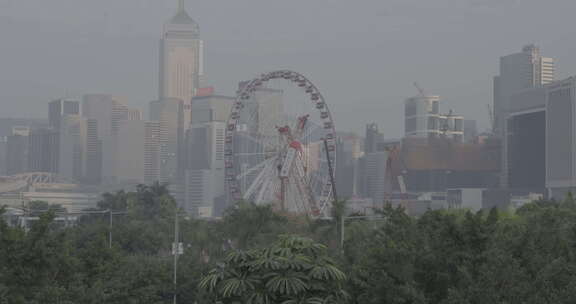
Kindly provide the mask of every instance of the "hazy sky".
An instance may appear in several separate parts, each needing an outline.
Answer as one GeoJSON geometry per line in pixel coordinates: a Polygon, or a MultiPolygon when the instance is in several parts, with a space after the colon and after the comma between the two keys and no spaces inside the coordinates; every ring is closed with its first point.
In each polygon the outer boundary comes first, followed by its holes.
{"type": "MultiPolygon", "coordinates": [[[[215,86],[220,94],[232,94],[238,81],[251,78],[261,72],[287,67],[307,75],[321,90],[331,106],[338,129],[362,131],[364,123],[377,122],[387,137],[398,137],[403,131],[403,99],[416,93],[412,83],[417,80],[428,93],[441,95],[445,112],[450,109],[469,118],[478,119],[483,127],[487,126],[488,116],[486,106],[492,99],[492,76],[497,73],[499,56],[518,51],[524,44],[535,43],[541,46],[544,55],[556,58],[559,78],[576,74],[575,0],[356,0],[188,0],[188,12],[201,25],[201,35],[205,42],[207,83],[215,86]]],[[[46,115],[47,102],[53,98],[91,93],[109,93],[127,97],[131,105],[145,109],[148,102],[157,96],[158,41],[163,24],[174,12],[177,0],[0,0],[0,117],[41,117],[46,115]]]]}

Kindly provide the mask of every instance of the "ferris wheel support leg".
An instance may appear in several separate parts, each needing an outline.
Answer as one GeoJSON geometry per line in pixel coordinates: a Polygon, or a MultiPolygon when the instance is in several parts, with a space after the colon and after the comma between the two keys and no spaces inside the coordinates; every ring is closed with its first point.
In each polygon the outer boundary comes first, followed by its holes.
{"type": "Polygon", "coordinates": [[[280,199],[280,203],[281,211],[285,212],[286,210],[286,178],[282,177],[280,178],[281,182],[280,199]]]}

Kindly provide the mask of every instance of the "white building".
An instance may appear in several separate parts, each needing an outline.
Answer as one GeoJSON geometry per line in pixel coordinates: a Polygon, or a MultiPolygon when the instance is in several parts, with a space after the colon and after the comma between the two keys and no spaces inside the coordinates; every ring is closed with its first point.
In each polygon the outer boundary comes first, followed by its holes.
{"type": "Polygon", "coordinates": [[[483,193],[484,189],[448,189],[446,194],[447,196],[447,204],[450,208],[465,209],[469,210],[473,212],[477,212],[483,208],[483,193]]]}
{"type": "Polygon", "coordinates": [[[173,98],[177,98],[189,105],[193,96],[200,85],[200,79],[203,74],[203,42],[200,38],[199,33],[199,26],[187,13],[184,6],[184,0],[179,0],[179,6],[176,14],[164,27],[163,33],[160,44],[159,91],[159,99],[173,98]]]}
{"type": "Polygon", "coordinates": [[[528,45],[523,48],[521,52],[501,57],[500,60],[500,74],[494,78],[494,108],[495,130],[496,134],[503,136],[505,131],[505,122],[509,109],[510,97],[514,94],[525,89],[539,87],[554,81],[555,68],[554,63],[554,59],[541,56],[539,47],[533,45],[528,45]]]}
{"type": "Polygon", "coordinates": [[[423,139],[444,137],[452,139],[457,142],[462,142],[464,135],[463,117],[451,114],[440,114],[439,104],[440,100],[439,96],[426,96],[425,95],[408,98],[405,102],[405,136],[408,137],[425,138],[423,139]]]}

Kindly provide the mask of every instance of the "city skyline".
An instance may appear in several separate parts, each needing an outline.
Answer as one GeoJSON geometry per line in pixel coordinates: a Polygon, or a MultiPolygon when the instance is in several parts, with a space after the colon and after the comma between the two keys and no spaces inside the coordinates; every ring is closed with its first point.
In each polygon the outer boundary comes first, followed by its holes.
{"type": "Polygon", "coordinates": [[[313,0],[272,1],[164,0],[0,0],[0,191],[0,303],[332,303],[575,303],[576,159],[576,41],[568,24],[576,8],[576,0],[313,0]]]}
{"type": "MultiPolygon", "coordinates": [[[[201,2],[187,3],[188,12],[202,27],[202,38],[206,41],[207,83],[214,85],[221,94],[232,95],[237,81],[248,79],[263,71],[286,67],[300,71],[316,81],[334,108],[335,119],[341,130],[353,130],[361,134],[364,119],[377,122],[387,137],[399,137],[402,133],[400,114],[404,98],[416,94],[410,84],[417,79],[431,94],[440,95],[446,108],[454,109],[465,117],[480,120],[480,131],[488,126],[487,104],[491,102],[491,76],[497,73],[497,57],[517,51],[519,46],[532,42],[539,45],[544,53],[557,59],[558,80],[569,76],[569,71],[576,70],[576,63],[569,55],[575,47],[572,42],[557,38],[568,36],[568,30],[558,25],[575,4],[556,1],[552,5],[529,1],[509,1],[498,6],[495,1],[475,1],[453,5],[452,1],[444,0],[425,5],[420,1],[390,1],[382,4],[371,2],[355,7],[342,3],[274,4],[251,0],[242,5],[232,3],[223,11],[218,3],[201,2]],[[546,23],[529,21],[539,14],[550,17],[546,23]],[[513,26],[505,22],[514,13],[521,16],[513,26]],[[553,28],[558,35],[549,38],[544,34],[553,28]],[[340,67],[348,73],[332,73],[334,66],[340,67]],[[348,115],[353,108],[349,100],[361,105],[348,115]],[[319,55],[331,48],[326,56],[319,55]],[[287,14],[275,14],[279,9],[287,14]],[[500,27],[501,32],[494,32],[495,27],[500,27]],[[429,44],[430,38],[439,43],[429,44]],[[460,21],[458,29],[452,25],[460,21]],[[249,18],[257,13],[260,18],[249,18]],[[300,22],[289,22],[296,17],[300,22]]],[[[0,99],[10,106],[10,111],[2,111],[1,117],[40,117],[48,100],[67,96],[77,97],[87,93],[107,93],[128,97],[130,106],[142,109],[157,95],[157,43],[162,24],[168,21],[176,8],[176,3],[159,3],[151,1],[101,2],[80,4],[65,0],[52,1],[49,5],[38,1],[24,2],[3,0],[0,4],[4,13],[0,17],[7,42],[0,49],[12,59],[4,61],[10,74],[0,72],[3,82],[0,99]],[[58,18],[60,8],[65,5],[72,16],[63,21],[58,18]],[[31,39],[46,46],[41,53],[31,47],[31,39]]]]}

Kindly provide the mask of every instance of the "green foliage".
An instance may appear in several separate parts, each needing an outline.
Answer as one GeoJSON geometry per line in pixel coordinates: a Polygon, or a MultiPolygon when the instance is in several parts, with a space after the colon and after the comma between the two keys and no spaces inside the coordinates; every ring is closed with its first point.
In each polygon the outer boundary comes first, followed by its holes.
{"type": "Polygon", "coordinates": [[[233,207],[227,210],[221,225],[220,229],[228,239],[234,241],[234,246],[239,249],[243,249],[260,244],[265,244],[271,242],[278,235],[286,232],[287,218],[274,212],[270,205],[264,205],[260,206],[253,203],[243,202],[239,202],[233,207]]]}
{"type": "Polygon", "coordinates": [[[431,211],[418,218],[408,217],[403,209],[388,206],[379,212],[380,220],[348,219],[345,226],[346,236],[343,256],[339,251],[340,218],[344,213],[345,203],[338,204],[331,219],[311,219],[289,214],[278,214],[271,207],[242,202],[227,211],[222,221],[210,221],[185,218],[163,184],[141,185],[133,192],[119,192],[104,195],[98,207],[123,213],[114,216],[111,228],[108,214],[96,214],[83,217],[76,226],[67,228],[54,224],[53,219],[63,209],[40,202],[27,204],[29,214],[40,217],[28,230],[10,226],[1,219],[4,212],[0,207],[0,303],[171,303],[174,293],[178,294],[179,303],[280,303],[284,304],[365,303],[457,304],[509,303],[573,303],[576,292],[576,200],[570,195],[562,201],[539,201],[523,206],[514,213],[492,210],[474,213],[458,210],[431,211]],[[185,246],[185,254],[179,257],[178,286],[172,284],[173,257],[170,253],[176,214],[180,219],[180,240],[185,246]],[[108,237],[111,231],[113,236],[111,248],[108,237]]]}
{"type": "Polygon", "coordinates": [[[245,251],[234,251],[230,253],[224,262],[209,272],[200,283],[200,288],[208,293],[212,301],[224,303],[251,303],[255,304],[274,303],[343,303],[347,296],[342,287],[346,276],[326,254],[326,247],[309,239],[295,236],[285,235],[279,237],[279,241],[267,248],[245,251]]]}

